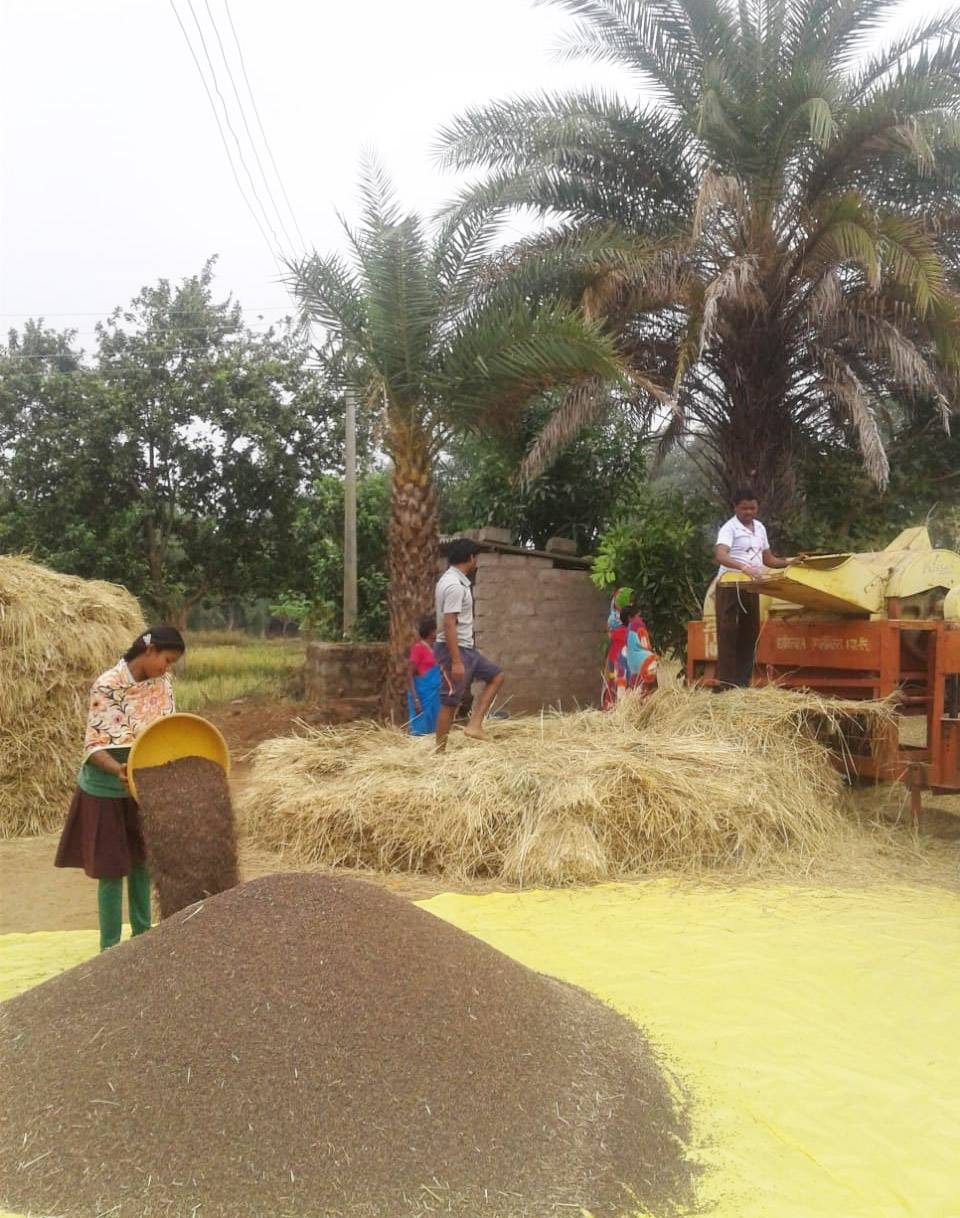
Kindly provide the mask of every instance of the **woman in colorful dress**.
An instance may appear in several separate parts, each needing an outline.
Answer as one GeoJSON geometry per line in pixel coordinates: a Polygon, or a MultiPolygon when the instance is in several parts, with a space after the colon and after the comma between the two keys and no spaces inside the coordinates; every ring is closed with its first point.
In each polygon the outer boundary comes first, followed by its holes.
{"type": "Polygon", "coordinates": [[[186,652],[182,636],[174,627],[159,625],[142,633],[115,666],[98,677],[91,689],[82,763],[55,859],[57,867],[79,867],[98,882],[98,908],[101,952],[121,941],[123,877],[127,878],[129,914],[133,936],[143,933],[151,927],[150,884],[138,808],[128,791],[126,761],[135,738],[152,722],[175,711],[169,668],[186,652]]]}
{"type": "Polygon", "coordinates": [[[634,691],[644,698],[657,687],[657,657],[652,648],[648,630],[634,602],[634,589],[621,588],[613,596],[608,617],[608,634],[609,640],[604,666],[602,700],[602,709],[611,709],[626,692],[634,691]]]}

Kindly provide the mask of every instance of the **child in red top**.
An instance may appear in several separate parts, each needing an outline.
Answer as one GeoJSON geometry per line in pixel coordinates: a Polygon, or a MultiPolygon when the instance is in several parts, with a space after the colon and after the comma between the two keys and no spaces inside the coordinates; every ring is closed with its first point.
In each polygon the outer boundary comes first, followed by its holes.
{"type": "Polygon", "coordinates": [[[441,674],[432,649],[438,635],[434,615],[423,617],[418,625],[418,639],[412,646],[409,654],[407,699],[409,716],[408,726],[411,734],[417,736],[432,734],[435,730],[440,701],[441,674]]]}

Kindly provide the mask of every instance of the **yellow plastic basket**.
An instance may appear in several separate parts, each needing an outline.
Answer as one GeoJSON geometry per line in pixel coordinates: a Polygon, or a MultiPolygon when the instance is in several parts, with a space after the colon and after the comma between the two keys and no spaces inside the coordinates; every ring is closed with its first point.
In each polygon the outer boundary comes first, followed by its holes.
{"type": "Polygon", "coordinates": [[[154,721],[136,740],[129,754],[127,768],[130,792],[137,799],[135,774],[138,769],[158,766],[186,757],[200,757],[216,762],[229,776],[230,766],[229,751],[223,736],[215,726],[200,716],[186,713],[176,713],[154,721]]]}

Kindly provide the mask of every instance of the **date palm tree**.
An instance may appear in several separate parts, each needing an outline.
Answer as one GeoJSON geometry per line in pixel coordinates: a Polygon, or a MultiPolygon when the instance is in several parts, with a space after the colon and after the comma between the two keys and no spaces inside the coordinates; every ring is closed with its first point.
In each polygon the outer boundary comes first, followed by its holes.
{"type": "MultiPolygon", "coordinates": [[[[464,193],[450,214],[522,205],[538,210],[548,227],[501,260],[560,285],[566,271],[568,291],[617,333],[620,353],[649,382],[646,404],[661,425],[662,446],[689,442],[718,498],[746,480],[755,483],[775,520],[796,496],[796,454],[816,434],[838,434],[861,451],[866,468],[881,487],[889,474],[883,438],[885,406],[893,399],[928,410],[946,425],[960,370],[960,301],[956,289],[960,257],[960,8],[924,17],[909,31],[868,51],[900,0],[552,0],[578,19],[562,52],[627,69],[638,83],[639,98],[625,101],[603,91],[516,98],[471,109],[441,133],[441,160],[457,169],[487,168],[486,181],[464,193]]],[[[577,431],[609,408],[605,395],[579,383],[527,457],[527,474],[536,476],[577,431]]]]}
{"type": "Polygon", "coordinates": [[[489,284],[482,273],[494,238],[490,217],[480,208],[431,230],[418,216],[402,213],[382,172],[370,165],[361,181],[362,211],[358,229],[347,229],[349,257],[313,255],[291,267],[291,283],[306,317],[318,323],[342,354],[363,402],[377,414],[382,446],[393,466],[388,541],[390,660],[384,696],[385,713],[396,710],[405,679],[405,657],[418,617],[431,607],[438,560],[437,509],[433,475],[434,460],[457,430],[508,424],[533,397],[585,380],[622,380],[623,370],[611,339],[572,304],[522,294],[504,276],[489,284]]]}

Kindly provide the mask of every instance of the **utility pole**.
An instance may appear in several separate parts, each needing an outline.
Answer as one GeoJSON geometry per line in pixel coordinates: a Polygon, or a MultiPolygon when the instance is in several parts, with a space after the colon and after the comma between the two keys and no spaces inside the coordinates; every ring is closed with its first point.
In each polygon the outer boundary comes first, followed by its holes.
{"type": "Polygon", "coordinates": [[[344,494],[344,574],[343,597],[343,638],[351,637],[356,623],[358,606],[357,577],[356,470],[356,393],[353,387],[348,385],[345,391],[345,471],[344,494]]]}

